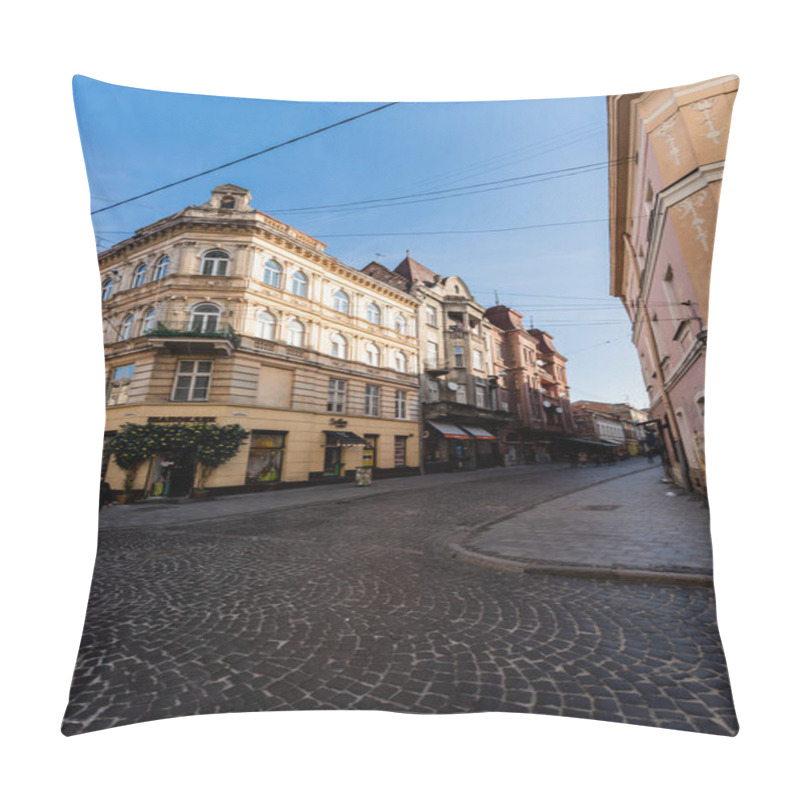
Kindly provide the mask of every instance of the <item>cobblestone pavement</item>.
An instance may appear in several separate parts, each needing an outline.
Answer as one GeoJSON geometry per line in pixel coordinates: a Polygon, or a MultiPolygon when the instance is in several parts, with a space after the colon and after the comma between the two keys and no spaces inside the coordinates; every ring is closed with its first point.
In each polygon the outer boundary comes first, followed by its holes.
{"type": "Polygon", "coordinates": [[[624,476],[542,503],[531,509],[516,514],[476,530],[464,543],[469,550],[519,561],[531,569],[541,569],[552,566],[578,566],[606,571],[621,568],[628,576],[632,571],[643,572],[652,579],[657,574],[694,579],[705,578],[705,583],[711,584],[712,558],[708,506],[699,501],[689,501],[686,495],[663,483],[661,468],[656,467],[624,476]]]}
{"type": "Polygon", "coordinates": [[[426,713],[493,711],[555,714],[728,735],[737,729],[711,589],[498,572],[453,559],[447,543],[470,529],[550,497],[629,472],[636,466],[628,463],[595,470],[516,469],[460,480],[414,481],[405,489],[374,496],[341,494],[339,500],[207,520],[102,532],[82,643],[62,731],[69,735],[148,720],[220,712],[305,709],[366,709],[426,713]]]}

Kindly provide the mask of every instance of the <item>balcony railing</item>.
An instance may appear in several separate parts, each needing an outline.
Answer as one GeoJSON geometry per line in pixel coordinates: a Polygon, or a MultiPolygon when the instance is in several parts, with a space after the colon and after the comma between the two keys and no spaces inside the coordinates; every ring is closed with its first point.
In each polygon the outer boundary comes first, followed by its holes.
{"type": "Polygon", "coordinates": [[[225,329],[211,330],[199,330],[191,328],[170,328],[158,322],[155,328],[145,334],[149,340],[160,340],[162,346],[171,351],[180,353],[185,352],[198,352],[198,349],[229,354],[238,347],[242,339],[229,325],[225,329]]]}

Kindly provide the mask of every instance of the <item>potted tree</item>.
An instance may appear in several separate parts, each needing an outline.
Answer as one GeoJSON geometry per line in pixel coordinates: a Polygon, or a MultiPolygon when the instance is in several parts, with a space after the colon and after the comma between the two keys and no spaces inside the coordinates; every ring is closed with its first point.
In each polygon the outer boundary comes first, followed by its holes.
{"type": "Polygon", "coordinates": [[[224,426],[208,425],[201,426],[197,433],[195,453],[197,467],[196,478],[196,485],[193,489],[192,496],[201,499],[207,498],[209,493],[206,487],[206,483],[213,470],[230,460],[238,451],[242,443],[249,435],[245,429],[237,424],[224,426]]]}
{"type": "Polygon", "coordinates": [[[147,434],[146,426],[130,423],[123,426],[120,431],[108,444],[108,448],[118,466],[125,471],[124,487],[122,492],[117,494],[116,501],[122,504],[133,502],[135,498],[134,485],[137,471],[141,463],[151,455],[151,446],[147,434]]]}

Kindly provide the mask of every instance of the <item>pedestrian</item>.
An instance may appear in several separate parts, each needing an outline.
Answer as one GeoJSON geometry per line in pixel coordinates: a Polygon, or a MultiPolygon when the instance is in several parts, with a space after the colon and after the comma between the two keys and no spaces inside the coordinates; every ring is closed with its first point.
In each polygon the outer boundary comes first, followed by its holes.
{"type": "Polygon", "coordinates": [[[105,479],[101,474],[99,502],[99,510],[102,510],[105,505],[109,507],[112,505],[113,493],[109,483],[105,479]]]}
{"type": "Polygon", "coordinates": [[[586,451],[581,451],[578,455],[578,463],[581,468],[586,468],[588,461],[588,457],[586,451]]]}

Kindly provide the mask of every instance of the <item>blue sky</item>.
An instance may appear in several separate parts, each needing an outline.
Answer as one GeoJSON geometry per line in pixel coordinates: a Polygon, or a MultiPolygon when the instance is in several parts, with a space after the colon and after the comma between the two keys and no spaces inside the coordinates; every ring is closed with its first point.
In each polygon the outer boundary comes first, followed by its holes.
{"type": "MultiPolygon", "coordinates": [[[[643,407],[648,403],[630,336],[630,324],[618,300],[609,297],[607,159],[605,97],[579,99],[440,103],[401,103],[307,139],[92,216],[99,248],[104,249],[132,234],[134,230],[186,207],[207,201],[212,186],[230,182],[250,189],[254,206],[327,243],[329,253],[358,270],[373,259],[393,269],[409,250],[414,258],[441,275],[460,274],[483,306],[493,305],[495,296],[553,335],[558,348],[567,358],[572,398],[624,402],[643,407]],[[573,174],[541,174],[578,168],[573,174]]],[[[131,89],[76,76],[74,93],[94,210],[275,145],[391,101],[381,97],[370,103],[292,102],[205,96],[131,89]]]]}

